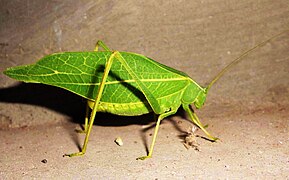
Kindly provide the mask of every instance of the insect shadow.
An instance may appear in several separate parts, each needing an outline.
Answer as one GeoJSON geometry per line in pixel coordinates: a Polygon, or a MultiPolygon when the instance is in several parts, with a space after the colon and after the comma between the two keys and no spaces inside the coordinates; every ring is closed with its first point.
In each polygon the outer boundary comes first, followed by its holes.
{"type": "Polygon", "coordinates": [[[22,83],[18,83],[17,85],[11,87],[5,88],[0,88],[0,102],[12,103],[27,104],[38,106],[50,109],[61,114],[67,115],[73,121],[83,118],[82,114],[85,113],[85,107],[82,102],[82,98],[64,90],[56,87],[39,84],[22,83]]]}
{"type": "MultiPolygon", "coordinates": [[[[54,111],[61,114],[68,116],[72,122],[81,124],[84,123],[86,101],[85,99],[66,90],[57,87],[40,84],[32,83],[20,83],[14,86],[0,89],[0,102],[7,103],[11,103],[26,104],[38,106],[46,108],[54,111]]],[[[94,124],[101,126],[125,126],[131,124],[136,124],[143,125],[153,121],[152,115],[150,114],[145,115],[137,117],[118,116],[113,114],[97,112],[97,118],[94,124]]]]}

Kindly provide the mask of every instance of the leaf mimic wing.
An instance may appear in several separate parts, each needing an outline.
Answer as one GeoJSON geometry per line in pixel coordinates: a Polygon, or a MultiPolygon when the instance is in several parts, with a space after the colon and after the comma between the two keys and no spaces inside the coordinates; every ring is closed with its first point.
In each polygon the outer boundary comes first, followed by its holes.
{"type": "MultiPolygon", "coordinates": [[[[106,62],[112,53],[110,52],[66,52],[62,53],[58,53],[46,56],[37,62],[36,64],[9,68],[3,73],[17,80],[28,82],[48,84],[66,89],[83,97],[89,99],[94,100],[96,95],[99,83],[102,77],[106,62]]],[[[148,88],[151,92],[158,100],[162,99],[163,101],[170,100],[174,94],[180,97],[180,93],[188,84],[188,80],[190,79],[186,74],[166,66],[144,56],[139,54],[124,52],[120,52],[121,54],[127,61],[132,70],[136,73],[139,78],[148,88]]],[[[101,101],[103,102],[116,103],[146,102],[145,98],[137,88],[135,81],[131,77],[119,61],[115,60],[109,73],[109,74],[101,101]]]]}

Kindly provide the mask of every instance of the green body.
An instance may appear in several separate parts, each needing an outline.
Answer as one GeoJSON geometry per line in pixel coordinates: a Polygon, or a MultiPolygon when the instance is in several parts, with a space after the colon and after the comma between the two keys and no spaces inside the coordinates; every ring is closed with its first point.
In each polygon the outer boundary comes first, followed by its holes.
{"type": "MultiPolygon", "coordinates": [[[[68,52],[53,54],[45,57],[33,65],[15,67],[7,69],[4,73],[9,76],[20,81],[35,83],[41,83],[55,86],[63,88],[83,97],[91,101],[95,100],[96,94],[104,72],[105,65],[112,52],[101,52],[68,52]]],[[[121,55],[143,83],[151,92],[161,106],[161,114],[172,109],[178,109],[183,104],[190,104],[196,102],[198,109],[202,106],[197,102],[203,102],[201,94],[205,93],[205,89],[201,87],[186,74],[161,64],[142,55],[125,52],[120,52],[121,55]]],[[[98,112],[108,112],[113,114],[129,116],[141,115],[153,111],[145,97],[139,89],[136,83],[119,61],[115,61],[112,65],[111,69],[109,73],[98,109],[98,112]]]]}

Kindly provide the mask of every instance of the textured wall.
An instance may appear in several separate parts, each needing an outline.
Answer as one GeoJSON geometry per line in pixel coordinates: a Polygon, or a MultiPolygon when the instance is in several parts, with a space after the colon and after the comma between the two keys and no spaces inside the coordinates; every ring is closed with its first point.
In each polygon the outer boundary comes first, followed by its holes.
{"type": "MultiPolygon", "coordinates": [[[[7,67],[31,63],[47,54],[60,51],[88,51],[93,49],[96,41],[100,39],[113,49],[141,53],[169,66],[185,72],[202,85],[208,83],[221,69],[244,51],[280,32],[289,29],[289,5],[287,0],[269,0],[257,1],[253,0],[239,1],[235,0],[195,1],[157,1],[153,0],[139,1],[130,0],[126,1],[103,0],[95,1],[27,1],[4,1],[0,1],[0,56],[1,72],[7,67]]],[[[247,58],[232,69],[212,88],[206,104],[218,107],[236,107],[242,110],[262,109],[278,107],[286,107],[289,103],[289,79],[288,75],[289,65],[289,33],[286,33],[250,54],[247,58]]],[[[76,111],[84,105],[79,98],[67,92],[53,88],[37,85],[19,85],[13,80],[1,74],[0,79],[1,88],[0,111],[2,127],[7,126],[15,127],[54,121],[69,117],[81,117],[82,110],[76,111]]]]}

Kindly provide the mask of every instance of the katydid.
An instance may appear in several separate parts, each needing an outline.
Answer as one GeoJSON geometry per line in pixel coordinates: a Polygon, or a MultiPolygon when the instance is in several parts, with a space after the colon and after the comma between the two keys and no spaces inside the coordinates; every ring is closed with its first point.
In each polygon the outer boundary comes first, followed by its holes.
{"type": "Polygon", "coordinates": [[[86,135],[81,152],[65,155],[70,157],[84,155],[86,151],[89,137],[94,121],[97,112],[106,112],[118,115],[127,116],[135,116],[153,112],[158,116],[154,133],[149,152],[146,156],[136,158],[143,160],[152,156],[155,143],[161,120],[171,115],[175,114],[180,106],[187,112],[192,122],[204,132],[209,140],[214,141],[218,139],[210,134],[206,129],[190,106],[192,104],[198,109],[203,106],[208,92],[211,86],[231,67],[240,61],[252,51],[257,48],[283,33],[282,32],[261,43],[244,53],[224,68],[210,83],[206,88],[199,85],[185,73],[174,69],[159,63],[145,56],[139,54],[126,52],[112,51],[101,41],[97,42],[95,50],[90,52],[65,52],[57,53],[46,56],[34,64],[8,68],[4,73],[8,76],[17,80],[32,83],[41,83],[59,87],[70,91],[87,99],[87,107],[85,119],[84,132],[86,135]],[[103,51],[99,51],[99,46],[103,48],[103,51]],[[89,118],[89,107],[91,111],[89,118]]]}

